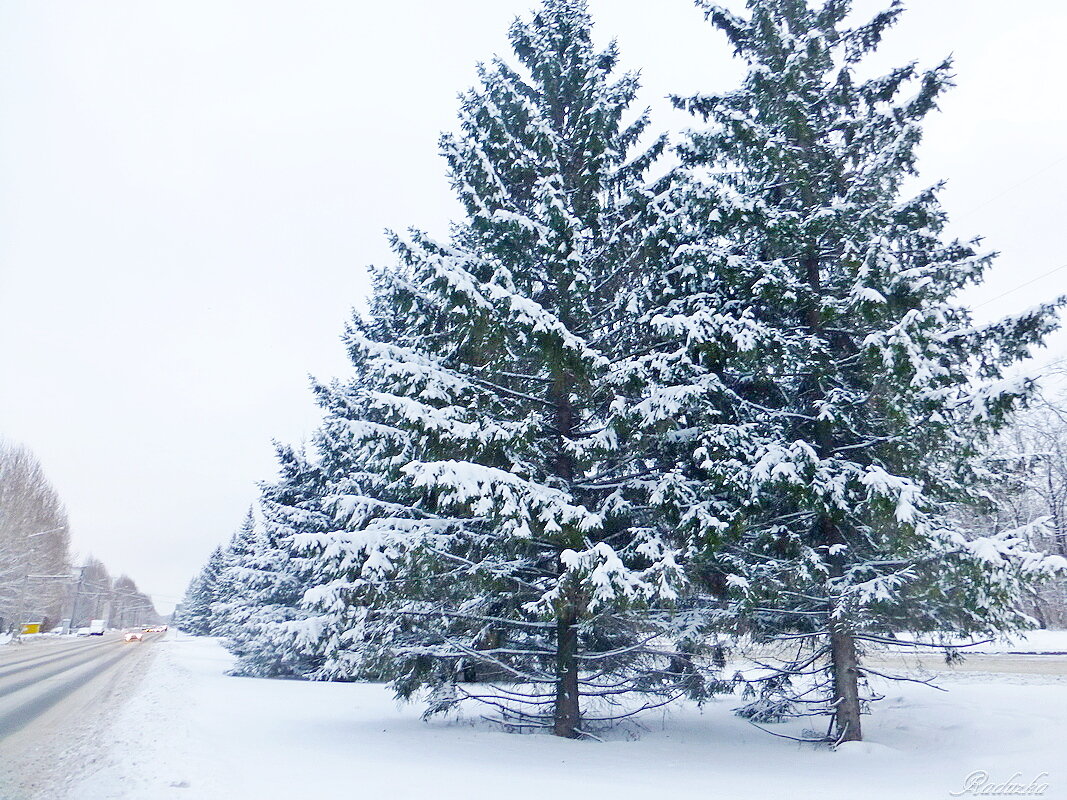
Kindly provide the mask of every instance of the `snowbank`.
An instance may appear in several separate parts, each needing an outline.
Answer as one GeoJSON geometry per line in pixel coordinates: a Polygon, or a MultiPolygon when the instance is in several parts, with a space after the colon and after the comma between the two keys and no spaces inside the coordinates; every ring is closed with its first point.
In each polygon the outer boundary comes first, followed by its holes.
{"type": "Polygon", "coordinates": [[[975,646],[972,652],[981,653],[1067,653],[1067,630],[1034,630],[1026,633],[1017,635],[1006,640],[983,643],[975,646]]]}
{"type": "MultiPolygon", "coordinates": [[[[690,706],[668,713],[651,714],[607,743],[565,741],[548,736],[510,736],[475,720],[423,723],[413,707],[398,707],[381,685],[290,682],[225,677],[231,658],[215,641],[172,635],[155,646],[159,654],[140,690],[118,717],[107,739],[116,743],[71,790],[72,800],[242,800],[286,800],[335,797],[487,800],[586,796],[616,799],[689,797],[731,800],[884,800],[949,798],[979,771],[1003,783],[1019,772],[1024,784],[1046,772],[1044,798],[1067,798],[1067,769],[1063,766],[1062,743],[1067,736],[1067,681],[1045,676],[954,676],[945,693],[915,683],[887,686],[887,698],[866,721],[868,741],[830,752],[767,735],[730,714],[738,699],[722,698],[700,709],[690,706]]],[[[772,726],[777,732],[800,733],[798,726],[772,726]]]]}

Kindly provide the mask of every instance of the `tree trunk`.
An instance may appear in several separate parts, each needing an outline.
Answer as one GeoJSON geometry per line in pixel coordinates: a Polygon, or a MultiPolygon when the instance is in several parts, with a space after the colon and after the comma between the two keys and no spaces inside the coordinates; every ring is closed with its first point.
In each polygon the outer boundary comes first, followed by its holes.
{"type": "Polygon", "coordinates": [[[832,673],[834,690],[836,741],[858,741],[862,739],[858,677],[859,677],[859,666],[854,637],[843,622],[831,620],[831,630],[830,634],[832,673]]]}
{"type": "Polygon", "coordinates": [[[1047,616],[1045,612],[1043,600],[1039,590],[1031,588],[1029,591],[1033,608],[1034,615],[1039,624],[1039,628],[1043,630],[1048,629],[1048,625],[1047,616]]]}
{"type": "Polygon", "coordinates": [[[577,648],[578,642],[577,619],[574,611],[569,611],[557,621],[557,638],[556,695],[553,733],[558,736],[577,739],[580,734],[580,717],[577,648]]]}
{"type": "MultiPolygon", "coordinates": [[[[838,615],[831,593],[828,621],[831,659],[830,672],[833,688],[832,696],[837,741],[859,741],[862,737],[860,718],[859,665],[855,640],[846,620],[838,615]]],[[[821,261],[817,250],[813,249],[804,259],[805,276],[812,293],[811,305],[806,309],[804,321],[813,335],[823,340],[832,353],[835,349],[834,342],[824,329],[820,301],[823,292],[821,284],[821,261]]],[[[812,417],[817,419],[814,431],[819,459],[831,459],[836,451],[835,433],[832,421],[822,417],[819,408],[825,397],[816,376],[810,387],[812,417]]],[[[817,539],[827,548],[826,561],[830,579],[840,579],[845,573],[844,556],[833,551],[834,545],[846,545],[841,529],[827,513],[819,518],[817,539]]],[[[806,203],[812,202],[809,193],[806,189],[803,195],[806,203]]]]}
{"type": "MultiPolygon", "coordinates": [[[[574,739],[580,736],[580,707],[578,661],[578,609],[572,598],[558,614],[557,621],[556,664],[556,691],[553,733],[558,736],[574,739]]],[[[571,399],[574,377],[569,371],[563,370],[557,373],[550,395],[554,408],[556,451],[552,471],[556,476],[569,484],[574,479],[575,469],[573,458],[568,446],[575,424],[575,415],[571,399]]],[[[560,541],[560,551],[575,544],[568,541],[560,541]]]]}
{"type": "MultiPolygon", "coordinates": [[[[859,663],[855,640],[847,620],[841,615],[831,599],[828,615],[832,680],[836,741],[858,741],[862,739],[860,716],[859,663]]],[[[822,516],[821,521],[825,542],[831,551],[834,545],[844,544],[840,529],[828,516],[822,516]]],[[[843,557],[839,554],[827,555],[830,577],[839,579],[844,573],[843,557]]]]}

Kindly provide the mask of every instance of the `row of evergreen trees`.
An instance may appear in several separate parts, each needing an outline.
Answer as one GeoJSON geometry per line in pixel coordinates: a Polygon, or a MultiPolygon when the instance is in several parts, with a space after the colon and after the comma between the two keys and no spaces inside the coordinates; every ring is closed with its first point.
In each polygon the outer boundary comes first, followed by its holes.
{"type": "Polygon", "coordinates": [[[981,448],[1033,391],[1031,380],[1004,377],[1054,326],[1054,303],[991,325],[975,326],[955,296],[980,281],[992,258],[969,243],[945,239],[936,186],[905,197],[924,120],[952,80],[948,62],[923,72],[911,64],[876,78],[860,78],[861,64],[901,13],[898,3],[864,24],[849,25],[849,0],[749,0],[745,17],[699,2],[750,69],[741,87],[728,94],[673,98],[699,125],[676,145],[651,135],[648,114],[631,114],[639,82],[634,74],[616,75],[617,48],[595,49],[584,0],[545,0],[540,10],[510,29],[516,64],[497,59],[479,69],[480,85],[462,97],[459,130],[440,146],[465,217],[442,242],[419,230],[391,237],[397,263],[377,271],[369,310],[348,327],[351,378],[315,387],[325,418],[308,452],[280,447],[281,479],[264,488],[258,510],[194,581],[181,616],[187,630],[227,635],[243,674],[390,680],[401,698],[426,697],[430,714],[475,698],[507,726],[579,738],[605,722],[686,696],[699,699],[725,687],[721,644],[742,635],[791,649],[751,685],[745,714],[766,721],[797,715],[828,715],[830,742],[861,738],[861,713],[873,696],[860,661],[864,650],[911,634],[990,634],[1027,625],[1015,602],[1025,584],[1065,564],[1028,551],[1018,530],[977,537],[963,523],[990,478],[981,448]]]}

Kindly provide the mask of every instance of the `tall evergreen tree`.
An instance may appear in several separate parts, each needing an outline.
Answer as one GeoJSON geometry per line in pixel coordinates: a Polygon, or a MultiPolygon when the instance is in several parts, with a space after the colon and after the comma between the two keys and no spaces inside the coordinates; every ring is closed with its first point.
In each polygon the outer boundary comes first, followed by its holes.
{"type": "MultiPolygon", "coordinates": [[[[392,675],[389,668],[392,618],[380,610],[399,596],[387,579],[401,553],[408,551],[431,516],[417,508],[420,498],[400,469],[415,456],[411,438],[389,424],[390,416],[377,405],[377,392],[390,390],[401,373],[390,367],[384,376],[375,368],[377,354],[391,359],[397,349],[387,344],[376,349],[374,342],[401,341],[408,324],[388,308],[384,292],[376,292],[368,320],[357,320],[347,333],[355,377],[347,383],[338,381],[314,387],[325,418],[313,440],[317,453],[315,503],[317,513],[293,520],[293,536],[289,537],[290,554],[306,565],[300,605],[306,617],[304,648],[317,657],[319,665],[312,677],[329,680],[386,679],[392,675]],[[367,616],[371,607],[379,607],[379,613],[367,616]]],[[[418,363],[408,379],[420,380],[418,363]]],[[[408,385],[417,394],[420,387],[408,385]]]]}
{"type": "Polygon", "coordinates": [[[317,677],[323,660],[316,646],[321,625],[303,606],[304,592],[314,582],[304,559],[302,537],[314,537],[329,528],[330,519],[322,513],[322,483],[320,467],[301,452],[285,445],[277,448],[281,475],[277,481],[262,485],[259,506],[262,518],[259,523],[250,514],[231,548],[234,556],[222,579],[232,587],[234,599],[222,608],[221,619],[229,648],[239,659],[231,672],[238,675],[261,677],[317,677]]]}
{"type": "Polygon", "coordinates": [[[243,624],[243,609],[247,607],[248,594],[246,583],[248,565],[256,553],[256,522],[252,508],[249,508],[241,527],[234,533],[223,552],[223,563],[217,580],[212,609],[214,621],[214,634],[222,636],[229,636],[233,630],[243,624]]]}
{"type": "Polygon", "coordinates": [[[175,624],[184,631],[193,635],[210,635],[214,633],[215,621],[212,610],[217,594],[219,576],[225,564],[226,554],[222,547],[216,547],[202,569],[191,581],[181,604],[181,617],[175,624]]]}
{"type": "Polygon", "coordinates": [[[589,724],[637,711],[615,701],[629,692],[647,693],[646,707],[706,688],[696,640],[674,649],[669,638],[677,632],[670,610],[685,585],[672,530],[648,505],[647,464],[625,442],[640,440],[619,398],[630,383],[627,360],[639,336],[636,307],[663,256],[660,211],[670,181],[646,187],[646,175],[665,145],[660,139],[644,150],[636,146],[648,127],[647,115],[624,122],[638,85],[634,75],[612,78],[618,57],[614,45],[598,52],[591,43],[591,21],[582,0],[548,0],[529,20],[515,22],[509,36],[521,69],[498,60],[480,70],[481,86],[463,96],[459,135],[442,137],[442,149],[467,218],[446,244],[417,231],[392,240],[400,265],[379,272],[372,314],[349,331],[356,382],[321,389],[328,416],[320,438],[335,529],[301,537],[315,581],[304,598],[320,612],[328,675],[391,674],[401,697],[431,689],[431,713],[472,697],[497,707],[501,720],[516,727],[544,727],[565,738],[581,736],[589,724]],[[583,718],[582,696],[598,702],[583,718]]]}
{"type": "Polygon", "coordinates": [[[976,326],[956,296],[980,281],[992,258],[970,243],[946,240],[936,186],[905,198],[902,185],[914,172],[922,122],[951,82],[949,62],[923,72],[911,64],[874,79],[858,79],[858,66],[899,16],[899,2],[867,23],[848,28],[849,0],[749,0],[745,17],[703,1],[699,3],[750,67],[741,89],[721,95],[680,98],[675,102],[713,124],[679,149],[692,187],[676,232],[692,241],[676,253],[671,285],[662,287],[662,311],[651,322],[663,338],[656,361],[643,364],[651,384],[646,405],[664,419],[677,414],[683,446],[675,481],[696,511],[686,517],[700,551],[699,578],[719,596],[740,630],[803,648],[763,685],[748,713],[765,720],[791,714],[830,714],[832,741],[861,739],[860,715],[867,700],[860,661],[863,648],[889,642],[902,631],[988,633],[1026,624],[1014,605],[1022,581],[1058,565],[1027,550],[1012,532],[971,540],[958,512],[962,506],[982,501],[979,448],[1032,393],[1032,381],[1004,377],[1054,326],[1053,303],[990,325],[976,326]]]}

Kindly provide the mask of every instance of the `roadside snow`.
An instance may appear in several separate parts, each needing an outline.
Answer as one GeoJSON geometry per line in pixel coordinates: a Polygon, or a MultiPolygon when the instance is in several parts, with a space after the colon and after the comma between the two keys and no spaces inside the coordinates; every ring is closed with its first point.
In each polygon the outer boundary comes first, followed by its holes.
{"type": "Polygon", "coordinates": [[[1014,636],[1006,640],[1000,640],[977,645],[969,652],[982,653],[1067,653],[1067,630],[1036,630],[1014,636]]]}
{"type": "MultiPolygon", "coordinates": [[[[887,698],[866,721],[867,740],[832,752],[764,734],[731,714],[738,698],[721,698],[700,710],[690,705],[668,714],[647,715],[641,726],[624,730],[605,743],[563,741],[549,736],[508,735],[475,720],[423,723],[416,708],[395,705],[387,689],[379,685],[275,681],[225,677],[231,658],[216,641],[171,635],[164,641],[146,679],[116,721],[107,738],[114,743],[93,774],[82,777],[71,790],[71,800],[303,800],[307,798],[460,798],[464,800],[566,797],[642,798],[703,797],[731,800],[925,800],[946,799],[964,790],[969,776],[983,770],[991,781],[1030,781],[1043,774],[1044,798],[1067,798],[1067,770],[1062,757],[1062,743],[1067,736],[1067,681],[1030,675],[1024,684],[1005,676],[954,674],[945,693],[915,683],[884,686],[887,698]]],[[[772,727],[779,732],[799,733],[800,725],[772,727]]]]}

